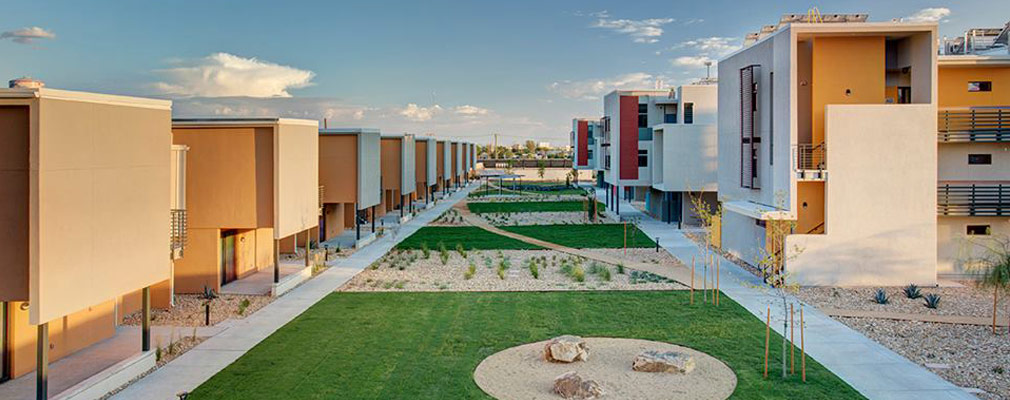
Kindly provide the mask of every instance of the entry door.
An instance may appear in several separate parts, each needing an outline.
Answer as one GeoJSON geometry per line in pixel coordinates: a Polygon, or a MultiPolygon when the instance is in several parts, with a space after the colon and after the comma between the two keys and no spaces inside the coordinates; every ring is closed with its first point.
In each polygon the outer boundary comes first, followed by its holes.
{"type": "Polygon", "coordinates": [[[911,104],[911,87],[898,87],[898,104],[911,104]]]}
{"type": "Polygon", "coordinates": [[[235,245],[236,231],[232,230],[222,231],[221,244],[221,284],[223,285],[235,280],[236,278],[236,266],[235,245]]]}
{"type": "Polygon", "coordinates": [[[10,338],[10,327],[11,325],[8,308],[10,303],[6,302],[0,302],[0,383],[9,380],[11,373],[10,338]]]}

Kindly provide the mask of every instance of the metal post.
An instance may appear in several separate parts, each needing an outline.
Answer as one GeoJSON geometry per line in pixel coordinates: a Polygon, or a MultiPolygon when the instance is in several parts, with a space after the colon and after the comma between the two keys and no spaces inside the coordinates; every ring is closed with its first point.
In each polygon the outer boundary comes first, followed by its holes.
{"type": "Polygon", "coordinates": [[[37,357],[36,380],[36,400],[47,400],[48,396],[48,370],[49,364],[48,360],[49,348],[49,344],[48,323],[41,323],[37,329],[37,357]]]}
{"type": "Polygon", "coordinates": [[[402,193],[399,200],[400,202],[400,209],[401,219],[402,217],[403,219],[405,210],[403,209],[405,208],[404,201],[404,196],[402,193]]]}
{"type": "Polygon", "coordinates": [[[311,256],[310,229],[307,229],[305,235],[306,233],[305,249],[306,253],[305,260],[305,266],[307,267],[311,266],[310,256],[311,256]]]}
{"type": "Polygon", "coordinates": [[[360,240],[361,236],[360,219],[361,217],[360,210],[357,209],[357,203],[354,203],[355,212],[354,213],[355,226],[356,234],[356,240],[360,240]]]}
{"type": "Polygon", "coordinates": [[[142,351],[145,352],[150,351],[150,345],[151,331],[150,327],[151,319],[150,290],[150,286],[142,288],[142,351]]]}
{"type": "Polygon", "coordinates": [[[370,209],[371,226],[371,230],[374,234],[375,230],[375,206],[371,206],[370,209]]]}
{"type": "Polygon", "coordinates": [[[274,273],[273,280],[274,284],[279,283],[280,275],[279,263],[280,259],[280,239],[274,239],[274,250],[273,254],[274,260],[274,273]]]}

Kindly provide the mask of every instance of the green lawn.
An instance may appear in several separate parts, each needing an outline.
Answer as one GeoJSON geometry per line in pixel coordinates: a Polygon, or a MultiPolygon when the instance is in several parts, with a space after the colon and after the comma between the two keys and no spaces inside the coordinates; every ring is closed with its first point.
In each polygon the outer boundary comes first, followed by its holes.
{"type": "MultiPolygon", "coordinates": [[[[489,399],[473,382],[472,372],[483,358],[503,349],[564,334],[648,339],[678,344],[700,350],[722,360],[735,372],[738,382],[734,399],[859,399],[864,397],[808,357],[807,383],[802,383],[798,374],[785,379],[778,377],[778,348],[773,347],[771,378],[762,378],[765,324],[726,297],[719,309],[698,302],[689,307],[685,290],[654,292],[623,292],[333,293],[290,322],[191,393],[191,399],[489,399]]],[[[772,343],[779,344],[782,338],[773,338],[772,343]]]]}
{"type": "Polygon", "coordinates": [[[469,210],[474,213],[508,213],[531,212],[581,212],[585,210],[585,204],[581,201],[530,201],[526,202],[522,201],[520,202],[473,202],[467,203],[469,210]]]}
{"type": "MultiPolygon", "coordinates": [[[[500,226],[501,229],[553,243],[575,248],[622,248],[624,244],[624,224],[591,224],[569,225],[562,224],[558,225],[500,226]]],[[[650,248],[656,245],[646,234],[630,223],[627,227],[627,243],[628,247],[650,248]]]]}
{"type": "Polygon", "coordinates": [[[440,241],[450,250],[455,249],[457,244],[461,244],[467,249],[540,249],[540,247],[490,232],[480,228],[468,226],[425,226],[399,243],[396,247],[402,249],[420,249],[425,242],[429,249],[436,250],[440,241]]]}

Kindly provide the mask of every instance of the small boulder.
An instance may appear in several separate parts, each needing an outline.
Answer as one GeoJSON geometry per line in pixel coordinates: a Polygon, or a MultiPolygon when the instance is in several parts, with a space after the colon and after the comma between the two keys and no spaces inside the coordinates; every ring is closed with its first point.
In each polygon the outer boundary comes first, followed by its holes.
{"type": "Polygon", "coordinates": [[[596,380],[585,380],[574,371],[570,371],[555,378],[554,385],[554,392],[566,399],[586,400],[591,399],[595,399],[603,396],[604,392],[601,385],[596,380]]]}
{"type": "Polygon", "coordinates": [[[665,372],[679,374],[687,374],[694,370],[695,366],[695,359],[691,356],[683,353],[668,351],[669,352],[645,351],[636,356],[632,368],[634,371],[645,372],[665,372]]]}
{"type": "Polygon", "coordinates": [[[577,361],[584,361],[588,360],[589,350],[587,344],[581,337],[568,335],[563,335],[550,340],[545,347],[544,353],[546,361],[554,362],[571,363],[577,361]]]}

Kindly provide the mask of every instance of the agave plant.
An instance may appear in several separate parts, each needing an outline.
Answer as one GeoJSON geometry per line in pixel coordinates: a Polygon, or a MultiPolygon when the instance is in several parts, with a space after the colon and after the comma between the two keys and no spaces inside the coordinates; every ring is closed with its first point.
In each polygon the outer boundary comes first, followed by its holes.
{"type": "Polygon", "coordinates": [[[924,296],[925,306],[932,309],[936,309],[938,307],[941,296],[936,294],[931,293],[924,296]]]}
{"type": "Polygon", "coordinates": [[[923,296],[922,295],[918,286],[914,284],[910,284],[904,287],[903,291],[907,298],[912,299],[917,299],[923,296]]]}
{"type": "Polygon", "coordinates": [[[881,288],[876,291],[874,298],[874,301],[878,304],[888,304],[889,300],[886,291],[881,288]]]}

